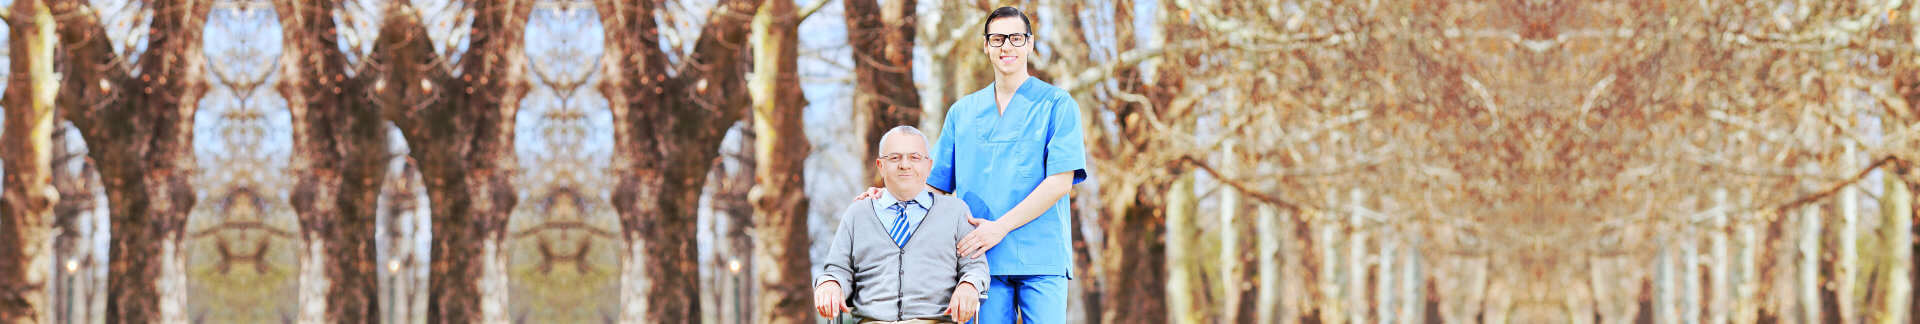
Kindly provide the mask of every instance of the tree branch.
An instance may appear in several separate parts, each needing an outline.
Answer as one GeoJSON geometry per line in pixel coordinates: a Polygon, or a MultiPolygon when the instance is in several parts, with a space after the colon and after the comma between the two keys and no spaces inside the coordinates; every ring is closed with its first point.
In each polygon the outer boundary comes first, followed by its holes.
{"type": "Polygon", "coordinates": [[[833,0],[815,0],[814,2],[802,8],[796,19],[803,21],[809,18],[813,14],[821,9],[828,3],[833,0]]]}
{"type": "Polygon", "coordinates": [[[1215,179],[1257,199],[1294,212],[1323,211],[1328,209],[1299,204],[1266,192],[1247,183],[1238,175],[1225,173],[1204,162],[1190,155],[1183,155],[1177,160],[1194,165],[1214,175],[1215,179]]]}
{"type": "Polygon", "coordinates": [[[1826,198],[1835,194],[1841,189],[1864,179],[1873,171],[1886,164],[1897,161],[1896,157],[1888,156],[1879,159],[1863,168],[1854,175],[1845,179],[1831,184],[1821,190],[1801,197],[1792,201],[1769,208],[1775,211],[1784,212],[1796,207],[1818,200],[1826,198]]]}

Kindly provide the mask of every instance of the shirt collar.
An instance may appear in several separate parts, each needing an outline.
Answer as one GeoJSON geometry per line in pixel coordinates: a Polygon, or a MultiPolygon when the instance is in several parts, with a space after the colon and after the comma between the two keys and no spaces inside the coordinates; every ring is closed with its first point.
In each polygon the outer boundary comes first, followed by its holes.
{"type": "MultiPolygon", "coordinates": [[[[1036,83],[1040,81],[1037,78],[1030,75],[1025,80],[1024,78],[1020,85],[1015,89],[1013,94],[1014,98],[1019,99],[1022,97],[1026,97],[1028,93],[1032,91],[1036,83]]],[[[989,84],[986,90],[988,90],[990,94],[998,89],[998,84],[989,84]]]]}
{"type": "MultiPolygon", "coordinates": [[[[933,199],[932,194],[929,190],[924,189],[912,199],[920,208],[929,209],[933,199]]],[[[891,192],[883,192],[875,201],[875,205],[884,209],[900,202],[900,200],[894,197],[891,192]]]]}

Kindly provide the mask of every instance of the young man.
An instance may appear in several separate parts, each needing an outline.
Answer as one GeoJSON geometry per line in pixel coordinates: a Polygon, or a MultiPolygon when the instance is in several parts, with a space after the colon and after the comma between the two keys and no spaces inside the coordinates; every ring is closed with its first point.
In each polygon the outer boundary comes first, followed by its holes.
{"type": "Polygon", "coordinates": [[[957,253],[967,256],[986,255],[992,275],[987,299],[980,309],[980,323],[1015,323],[1016,316],[1024,323],[1066,323],[1067,284],[1072,262],[1069,231],[1070,207],[1065,198],[1073,185],[1087,179],[1085,150],[1077,103],[1066,91],[1029,76],[1026,64],[1036,42],[1028,18],[1014,7],[1001,7],[989,14],[981,48],[991,59],[997,75],[993,85],[959,99],[950,108],[935,147],[934,163],[928,183],[935,189],[953,193],[971,208],[977,228],[958,243],[957,253]]]}
{"type": "Polygon", "coordinates": [[[861,323],[926,323],[965,322],[974,317],[979,305],[980,292],[988,280],[987,260],[952,253],[952,247],[973,230],[967,203],[950,196],[932,194],[926,183],[933,160],[928,156],[926,136],[912,126],[899,126],[883,135],[879,149],[882,155],[876,162],[888,188],[875,199],[855,202],[844,211],[821,275],[815,279],[815,307],[822,317],[832,317],[848,309],[842,287],[850,287],[852,314],[861,318],[861,323]]]}

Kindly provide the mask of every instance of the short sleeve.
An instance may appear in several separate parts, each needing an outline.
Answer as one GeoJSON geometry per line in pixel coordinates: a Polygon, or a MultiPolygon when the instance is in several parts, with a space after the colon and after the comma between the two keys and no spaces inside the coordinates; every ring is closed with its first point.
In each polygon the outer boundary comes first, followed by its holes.
{"type": "Polygon", "coordinates": [[[1062,95],[1055,99],[1050,115],[1045,159],[1045,171],[1048,176],[1073,171],[1073,184],[1081,183],[1089,177],[1086,171],[1086,152],[1080,117],[1080,110],[1077,102],[1068,96],[1062,95]]]}
{"type": "Polygon", "coordinates": [[[955,192],[955,163],[956,147],[955,140],[957,131],[954,125],[953,113],[959,109],[966,100],[960,100],[950,107],[932,149],[934,163],[927,180],[927,184],[942,191],[950,193],[955,192]]]}

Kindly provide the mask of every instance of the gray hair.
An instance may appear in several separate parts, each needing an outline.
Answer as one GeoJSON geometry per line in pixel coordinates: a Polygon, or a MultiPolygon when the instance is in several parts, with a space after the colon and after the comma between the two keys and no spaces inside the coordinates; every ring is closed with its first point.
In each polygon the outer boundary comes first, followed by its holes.
{"type": "Polygon", "coordinates": [[[891,129],[883,135],[879,143],[876,143],[876,154],[883,151],[884,143],[888,141],[895,133],[904,133],[918,136],[923,142],[923,147],[929,147],[933,144],[928,139],[925,134],[913,126],[901,125],[891,129]]]}

